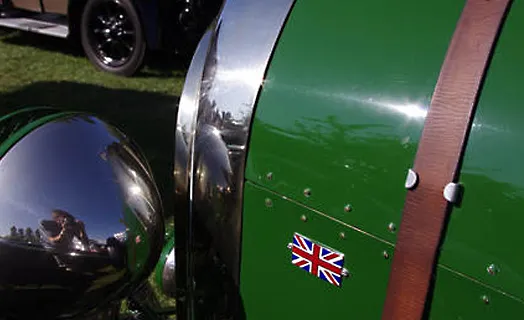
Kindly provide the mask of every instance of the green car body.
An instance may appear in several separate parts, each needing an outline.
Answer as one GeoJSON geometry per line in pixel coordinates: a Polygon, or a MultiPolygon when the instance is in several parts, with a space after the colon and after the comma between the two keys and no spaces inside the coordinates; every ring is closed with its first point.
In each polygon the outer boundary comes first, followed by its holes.
{"type": "MultiPolygon", "coordinates": [[[[229,1],[198,47],[184,88],[177,120],[177,148],[185,144],[175,159],[175,184],[178,191],[175,224],[179,317],[205,318],[211,314],[226,314],[238,318],[261,319],[314,319],[318,318],[377,319],[382,315],[395,244],[407,190],[403,186],[408,169],[412,166],[436,82],[465,1],[271,1],[262,8],[254,1],[229,1]],[[344,266],[349,274],[338,288],[294,266],[289,246],[295,232],[344,254],[344,266]],[[226,270],[211,281],[202,270],[226,270]],[[228,295],[228,302],[216,302],[221,295],[228,295]]],[[[461,205],[452,210],[435,273],[435,284],[429,299],[429,319],[520,319],[524,311],[524,261],[518,247],[524,216],[520,213],[524,204],[524,157],[521,94],[524,48],[520,40],[524,24],[524,3],[515,1],[508,12],[482,88],[467,145],[459,179],[465,191],[461,205]]]]}

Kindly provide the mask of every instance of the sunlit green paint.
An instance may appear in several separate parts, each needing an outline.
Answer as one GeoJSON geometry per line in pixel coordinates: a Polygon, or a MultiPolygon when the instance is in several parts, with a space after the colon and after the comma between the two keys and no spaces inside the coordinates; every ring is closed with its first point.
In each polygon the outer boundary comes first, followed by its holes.
{"type": "Polygon", "coordinates": [[[311,0],[297,2],[276,48],[256,110],[249,150],[246,177],[254,181],[305,204],[393,243],[396,236],[386,228],[390,222],[399,224],[405,197],[404,183],[407,171],[412,164],[428,106],[446,51],[464,2],[455,0],[437,1],[316,1],[311,0]],[[305,188],[311,188],[311,195],[308,199],[302,194],[305,188]],[[352,206],[351,213],[344,210],[346,203],[352,206]],[[274,173],[271,181],[265,178],[268,172],[274,173]]]}
{"type": "MultiPolygon", "coordinates": [[[[395,234],[388,231],[388,223],[399,224],[405,197],[403,185],[407,170],[412,164],[428,106],[448,45],[465,1],[417,2],[340,2],[335,3],[302,1],[296,4],[277,46],[257,105],[248,155],[244,209],[241,283],[242,297],[247,315],[253,317],[289,317],[291,310],[303,307],[296,294],[306,292],[328,305],[345,294],[344,308],[335,314],[344,316],[352,309],[351,317],[370,319],[380,317],[389,269],[382,269],[367,255],[376,241],[381,246],[395,243],[395,234]],[[345,287],[335,293],[318,280],[299,273],[285,259],[289,259],[285,246],[295,230],[346,253],[348,259],[369,269],[360,276],[375,276],[368,284],[375,296],[352,295],[363,290],[356,285],[350,290],[345,287]],[[267,260],[277,265],[269,267],[267,276],[257,273],[257,263],[267,260]],[[336,237],[342,228],[356,239],[350,245],[336,237]],[[273,207],[264,207],[265,196],[272,199],[273,207]],[[300,219],[300,214],[312,215],[305,224],[300,219]],[[309,198],[303,194],[306,188],[312,192],[309,198]],[[353,226],[364,232],[354,231],[347,226],[353,226]],[[348,204],[352,207],[349,212],[343,209],[348,204]]],[[[518,239],[524,224],[524,215],[519,213],[524,206],[524,148],[519,138],[524,136],[521,80],[519,76],[524,73],[524,46],[519,45],[524,24],[524,3],[515,2],[502,34],[481,96],[460,179],[466,188],[462,207],[453,211],[441,256],[430,319],[517,319],[524,309],[524,259],[519,255],[518,239]],[[486,269],[492,262],[500,271],[491,276],[486,269]],[[488,305],[481,299],[484,294],[491,300],[488,305]]],[[[314,318],[315,308],[302,308],[305,316],[314,318]]]]}
{"type": "Polygon", "coordinates": [[[391,252],[392,246],[363,234],[309,209],[285,199],[248,181],[245,187],[244,200],[245,205],[243,241],[241,294],[244,307],[248,319],[337,319],[379,319],[386,288],[391,259],[384,259],[384,251],[391,252]],[[291,252],[286,245],[291,242],[295,231],[345,254],[345,265],[351,275],[343,280],[341,289],[309,274],[291,263],[291,252]],[[266,199],[271,199],[273,206],[266,206],[266,199]],[[308,219],[304,222],[301,218],[303,214],[308,219]],[[342,239],[340,232],[345,233],[342,239]]]}
{"type": "Polygon", "coordinates": [[[522,78],[524,74],[524,47],[522,43],[522,33],[524,29],[524,2],[515,1],[509,14],[493,58],[478,106],[471,135],[467,147],[460,181],[464,184],[465,190],[462,207],[453,211],[444,244],[440,263],[524,300],[524,257],[521,253],[524,225],[524,125],[524,94],[522,78]],[[490,275],[486,268],[493,263],[501,270],[495,275],[490,275]]]}
{"type": "Polygon", "coordinates": [[[472,281],[443,268],[439,268],[437,275],[438,281],[435,288],[429,320],[485,320],[492,319],[517,320],[523,318],[524,310],[524,304],[514,299],[510,298],[499,292],[491,289],[481,284],[472,281]]]}

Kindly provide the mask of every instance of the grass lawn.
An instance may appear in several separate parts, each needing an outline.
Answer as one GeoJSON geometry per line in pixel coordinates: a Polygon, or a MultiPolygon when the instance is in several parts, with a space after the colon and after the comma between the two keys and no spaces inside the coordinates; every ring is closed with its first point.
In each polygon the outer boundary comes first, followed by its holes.
{"type": "MultiPolygon", "coordinates": [[[[185,71],[180,62],[159,53],[152,57],[141,73],[132,78],[124,78],[97,71],[90,63],[79,48],[66,40],[0,28],[0,116],[19,108],[31,106],[48,106],[66,110],[75,110],[91,112],[114,124],[135,140],[141,146],[153,169],[157,184],[164,200],[165,213],[172,214],[172,192],[173,132],[178,100],[183,84],[185,71]]],[[[171,301],[162,299],[166,303],[171,301]]]]}
{"type": "Polygon", "coordinates": [[[173,132],[178,100],[184,81],[185,69],[179,66],[175,60],[159,55],[154,56],[143,72],[132,78],[124,78],[97,71],[78,48],[66,40],[0,28],[0,116],[10,111],[27,106],[49,106],[67,110],[75,110],[91,112],[114,124],[135,140],[143,149],[153,169],[161,192],[167,202],[166,212],[173,212],[169,201],[171,197],[173,150],[173,132]]]}

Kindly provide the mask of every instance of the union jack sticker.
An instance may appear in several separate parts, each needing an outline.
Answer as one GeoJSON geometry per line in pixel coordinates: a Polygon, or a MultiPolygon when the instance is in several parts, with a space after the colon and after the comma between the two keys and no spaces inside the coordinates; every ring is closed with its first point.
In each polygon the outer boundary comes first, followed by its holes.
{"type": "Polygon", "coordinates": [[[341,287],[342,278],[348,275],[347,270],[343,268],[344,262],[344,254],[319,244],[304,236],[298,233],[294,233],[293,242],[288,245],[292,252],[291,262],[298,267],[319,278],[329,283],[338,287],[341,287]]]}

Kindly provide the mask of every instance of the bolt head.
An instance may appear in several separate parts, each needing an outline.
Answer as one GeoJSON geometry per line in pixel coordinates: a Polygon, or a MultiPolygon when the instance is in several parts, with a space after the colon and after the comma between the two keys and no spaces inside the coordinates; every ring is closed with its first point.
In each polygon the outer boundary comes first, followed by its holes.
{"type": "Polygon", "coordinates": [[[348,204],[344,206],[344,211],[346,212],[350,212],[352,209],[351,205],[348,204]]]}
{"type": "Polygon", "coordinates": [[[307,188],[303,191],[304,195],[304,196],[309,197],[311,196],[311,189],[307,188]]]}
{"type": "Polygon", "coordinates": [[[491,275],[495,275],[499,271],[496,265],[492,264],[490,264],[487,268],[487,272],[491,275]]]}
{"type": "Polygon", "coordinates": [[[349,275],[350,275],[348,270],[345,268],[343,268],[342,273],[341,273],[343,277],[349,277],[349,275]]]}
{"type": "Polygon", "coordinates": [[[266,207],[272,207],[273,204],[271,199],[267,198],[266,197],[265,202],[266,207]]]}
{"type": "Polygon", "coordinates": [[[339,236],[340,236],[341,239],[345,239],[345,237],[346,237],[344,232],[340,232],[339,236]]]}
{"type": "Polygon", "coordinates": [[[481,298],[484,304],[489,304],[490,302],[489,297],[487,295],[483,295],[482,298],[481,298]]]}
{"type": "Polygon", "coordinates": [[[389,253],[387,251],[383,251],[383,256],[385,259],[389,259],[389,253]]]}
{"type": "Polygon", "coordinates": [[[292,249],[293,245],[292,243],[288,243],[287,246],[288,249],[292,249]]]}
{"type": "Polygon", "coordinates": [[[273,178],[273,173],[272,172],[268,172],[266,176],[267,180],[272,180],[273,178]]]}
{"type": "Polygon", "coordinates": [[[395,232],[396,230],[396,226],[392,221],[390,224],[389,222],[388,229],[390,232],[395,232]]]}
{"type": "Polygon", "coordinates": [[[307,221],[307,217],[304,215],[302,215],[301,218],[302,221],[305,222],[307,221]]]}

